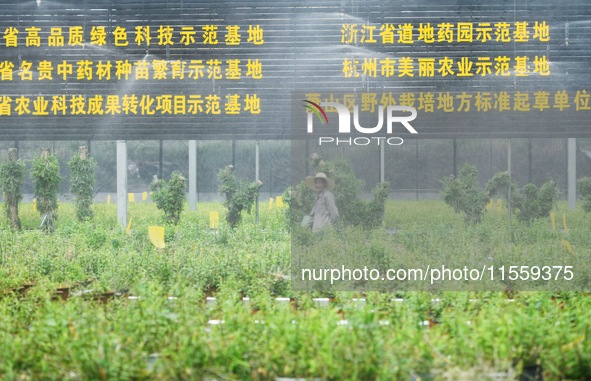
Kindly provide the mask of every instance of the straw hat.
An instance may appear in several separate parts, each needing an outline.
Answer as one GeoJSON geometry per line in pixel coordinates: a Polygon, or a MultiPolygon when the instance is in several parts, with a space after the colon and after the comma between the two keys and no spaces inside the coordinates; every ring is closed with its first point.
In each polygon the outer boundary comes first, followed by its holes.
{"type": "Polygon", "coordinates": [[[313,190],[316,190],[315,181],[315,179],[323,179],[325,182],[329,190],[333,190],[335,186],[335,184],[334,180],[329,177],[324,173],[322,172],[318,172],[314,177],[310,176],[309,176],[305,178],[305,182],[308,187],[313,190]]]}

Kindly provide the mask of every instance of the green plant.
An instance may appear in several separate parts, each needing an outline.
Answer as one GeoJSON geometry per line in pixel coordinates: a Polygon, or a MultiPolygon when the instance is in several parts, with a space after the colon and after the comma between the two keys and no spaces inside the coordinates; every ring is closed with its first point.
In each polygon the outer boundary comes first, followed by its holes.
{"type": "MultiPolygon", "coordinates": [[[[358,200],[358,208],[363,209],[362,215],[366,218],[364,219],[358,220],[357,224],[365,227],[372,228],[379,226],[383,221],[385,209],[385,202],[388,197],[388,193],[390,188],[390,182],[385,182],[375,186],[372,192],[372,198],[370,201],[366,202],[358,200]]],[[[353,214],[353,216],[358,216],[357,214],[353,214]]]]}
{"type": "Polygon", "coordinates": [[[18,212],[18,207],[19,203],[22,199],[21,189],[24,180],[25,166],[24,162],[16,158],[16,148],[9,149],[8,160],[0,165],[0,187],[5,194],[6,215],[9,220],[10,225],[13,230],[21,230],[21,224],[18,212]]]}
{"type": "MultiPolygon", "coordinates": [[[[383,222],[385,203],[388,195],[390,183],[386,182],[376,185],[372,191],[373,199],[366,201],[360,199],[364,186],[364,182],[357,178],[350,164],[343,160],[325,162],[318,154],[312,154],[310,163],[314,171],[325,173],[335,181],[335,187],[333,192],[339,213],[339,218],[342,223],[371,229],[380,226],[383,222]]],[[[307,187],[303,181],[293,189],[289,188],[284,194],[284,200],[289,206],[286,211],[288,220],[292,223],[299,223],[306,214],[310,213],[316,198],[316,193],[307,187]]]]}
{"type": "Polygon", "coordinates": [[[512,191],[514,188],[514,184],[512,184],[508,172],[499,172],[492,177],[486,184],[485,188],[488,194],[491,198],[501,194],[505,195],[507,197],[510,184],[512,187],[512,191]]]}
{"type": "Polygon", "coordinates": [[[579,192],[582,198],[583,204],[583,209],[587,212],[591,212],[591,177],[585,177],[578,180],[579,192]]]}
{"type": "Polygon", "coordinates": [[[368,201],[361,200],[361,196],[364,188],[364,181],[357,178],[350,164],[346,161],[342,160],[324,162],[318,155],[313,155],[312,160],[313,168],[318,172],[323,172],[328,174],[335,180],[335,195],[336,203],[339,209],[339,214],[343,223],[368,228],[374,228],[381,225],[383,220],[385,199],[387,199],[389,188],[389,182],[377,184],[372,191],[373,198],[368,201]]]}
{"type": "Polygon", "coordinates": [[[244,209],[249,213],[259,193],[262,183],[259,179],[255,182],[239,181],[235,175],[233,166],[229,165],[219,171],[218,178],[219,184],[218,191],[225,196],[224,206],[228,209],[226,220],[231,227],[237,227],[242,218],[241,214],[244,209]]]}
{"type": "MultiPolygon", "coordinates": [[[[208,209],[220,209],[215,203],[185,214],[176,229],[175,242],[164,252],[149,249],[142,231],[137,240],[126,238],[106,204],[94,205],[94,221],[77,222],[73,203],[60,204],[60,219],[65,221],[52,236],[34,230],[16,234],[0,228],[0,379],[185,379],[272,380],[279,376],[346,380],[400,380],[420,377],[436,379],[516,379],[528,365],[541,365],[547,380],[586,380],[591,371],[591,342],[589,334],[591,298],[582,292],[549,293],[550,282],[527,282],[538,292],[516,292],[510,303],[501,292],[403,292],[403,288],[383,293],[330,292],[337,299],[324,307],[312,299],[322,293],[293,290],[291,236],[280,229],[274,233],[256,226],[253,219],[246,219],[234,230],[224,224],[218,231],[195,233],[194,226],[203,221],[208,209]],[[128,292],[132,299],[115,295],[106,305],[92,300],[92,295],[109,290],[128,292]],[[72,286],[69,301],[51,300],[57,287],[72,286]],[[204,303],[201,289],[217,285],[216,301],[204,303]],[[21,295],[23,283],[37,284],[21,295]],[[237,300],[243,290],[251,301],[237,300]],[[218,241],[222,228],[226,234],[223,242],[218,241]],[[279,303],[274,297],[292,297],[279,303]],[[426,319],[434,324],[429,328],[422,324],[426,319]]],[[[512,244],[509,230],[504,228],[505,215],[492,213],[479,225],[466,230],[462,218],[454,218],[452,209],[439,200],[407,201],[387,201],[384,225],[401,227],[392,236],[378,229],[370,232],[350,226],[333,234],[348,245],[368,248],[362,266],[381,268],[405,268],[439,258],[448,266],[481,264],[491,255],[491,265],[509,264],[572,263],[556,245],[556,237],[543,222],[530,227],[520,223],[512,229],[523,236],[512,244]],[[481,232],[491,232],[489,239],[482,240],[481,232]]],[[[562,282],[560,289],[589,289],[589,268],[584,257],[591,249],[591,236],[583,223],[589,218],[581,209],[571,212],[580,261],[576,261],[584,283],[562,282]]],[[[162,213],[151,203],[137,204],[133,222],[144,229],[162,213]]],[[[277,209],[261,208],[261,220],[278,217],[277,209]]],[[[316,245],[327,242],[307,230],[316,245]]],[[[28,223],[23,212],[23,226],[28,223]]]]}
{"type": "Polygon", "coordinates": [[[533,184],[526,184],[522,189],[517,191],[513,196],[512,206],[519,210],[519,219],[525,222],[532,223],[534,219],[550,216],[549,215],[558,197],[559,193],[556,183],[553,181],[547,181],[539,189],[533,184]]]}
{"type": "Polygon", "coordinates": [[[171,179],[167,182],[162,179],[158,179],[151,184],[150,188],[153,193],[152,197],[156,202],[157,208],[164,211],[167,221],[176,225],[180,219],[180,215],[184,207],[185,195],[185,179],[179,171],[174,171],[171,175],[171,179]]]}
{"type": "Polygon", "coordinates": [[[57,218],[56,212],[58,207],[57,200],[61,178],[59,174],[59,163],[55,155],[51,155],[48,149],[43,149],[41,155],[32,161],[32,165],[31,176],[34,184],[35,192],[35,196],[37,200],[37,209],[42,216],[42,221],[41,225],[44,230],[52,233],[55,229],[55,222],[57,218]]]}
{"type": "Polygon", "coordinates": [[[71,172],[70,181],[70,185],[71,193],[75,196],[76,214],[79,221],[83,221],[92,218],[93,214],[91,207],[94,193],[94,189],[96,182],[96,162],[94,158],[88,156],[88,149],[85,147],[80,147],[80,152],[74,155],[68,163],[71,172]]]}
{"type": "Polygon", "coordinates": [[[522,221],[531,224],[533,220],[538,218],[547,217],[555,204],[559,195],[559,191],[555,182],[551,181],[545,182],[539,189],[533,184],[526,184],[523,188],[518,189],[515,183],[512,183],[507,172],[502,172],[497,174],[487,183],[486,187],[489,197],[493,197],[503,192],[508,203],[509,202],[508,195],[509,186],[511,186],[511,206],[518,211],[518,218],[522,221]]]}
{"type": "Polygon", "coordinates": [[[478,170],[472,165],[465,163],[460,169],[458,177],[451,176],[440,181],[443,185],[442,196],[444,201],[449,205],[458,213],[463,213],[465,217],[466,223],[472,224],[480,222],[485,211],[485,207],[488,201],[488,197],[484,190],[479,185],[477,180],[478,170]]]}

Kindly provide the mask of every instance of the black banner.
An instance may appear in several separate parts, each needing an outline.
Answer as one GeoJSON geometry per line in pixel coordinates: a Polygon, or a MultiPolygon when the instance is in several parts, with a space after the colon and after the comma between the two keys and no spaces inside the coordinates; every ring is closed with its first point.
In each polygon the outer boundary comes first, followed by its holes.
{"type": "Polygon", "coordinates": [[[330,0],[311,3],[304,1],[64,1],[33,0],[27,1],[3,1],[0,19],[0,140],[201,139],[293,139],[290,129],[294,91],[305,94],[331,91],[379,97],[374,105],[405,105],[417,108],[420,133],[409,138],[538,137],[589,137],[589,96],[591,92],[591,30],[587,25],[591,15],[591,4],[583,0],[510,2],[454,1],[421,0],[412,2],[330,0]]]}

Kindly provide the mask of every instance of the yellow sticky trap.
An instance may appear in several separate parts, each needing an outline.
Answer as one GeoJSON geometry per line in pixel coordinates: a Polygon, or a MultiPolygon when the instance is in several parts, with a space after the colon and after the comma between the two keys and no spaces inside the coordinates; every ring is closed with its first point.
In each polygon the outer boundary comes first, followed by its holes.
{"type": "Polygon", "coordinates": [[[111,195],[107,195],[107,205],[110,205],[111,203],[111,195]]]}
{"type": "Polygon", "coordinates": [[[492,210],[492,209],[494,205],[493,199],[489,199],[489,201],[486,206],[486,210],[488,211],[492,210]]]}
{"type": "Polygon", "coordinates": [[[550,212],[550,218],[553,231],[554,230],[556,230],[556,227],[555,212],[553,211],[550,212]]]}
{"type": "Polygon", "coordinates": [[[277,196],[276,199],[276,207],[279,208],[283,207],[284,203],[283,205],[283,197],[281,196],[277,196]]]}
{"type": "Polygon", "coordinates": [[[35,199],[33,199],[33,210],[36,211],[37,211],[37,200],[35,199]]]}
{"type": "Polygon", "coordinates": [[[500,199],[498,199],[496,205],[496,210],[498,211],[502,211],[503,209],[503,201],[500,199]]]}
{"type": "Polygon", "coordinates": [[[127,233],[125,234],[130,234],[132,222],[132,218],[130,218],[130,219],[127,226],[125,232],[127,233]]]}
{"type": "Polygon", "coordinates": [[[164,227],[160,226],[148,226],[148,235],[149,239],[153,245],[157,248],[161,249],[165,247],[164,236],[164,227]]]}
{"type": "Polygon", "coordinates": [[[269,204],[268,208],[271,209],[273,208],[273,204],[274,202],[273,198],[270,198],[269,200],[269,204]]]}
{"type": "Polygon", "coordinates": [[[136,202],[135,201],[135,194],[133,193],[128,193],[128,201],[132,203],[136,202]]]}
{"type": "Polygon", "coordinates": [[[209,215],[210,229],[217,229],[219,226],[219,212],[215,211],[210,211],[209,215]]]}
{"type": "Polygon", "coordinates": [[[563,245],[569,253],[572,253],[573,251],[571,244],[566,240],[564,239],[563,238],[562,243],[563,245]]]}
{"type": "Polygon", "coordinates": [[[147,199],[147,192],[143,192],[142,195],[142,201],[146,201],[147,199]]]}
{"type": "Polygon", "coordinates": [[[566,215],[567,214],[563,213],[563,224],[564,230],[567,234],[569,231],[569,230],[566,219],[566,215]]]}

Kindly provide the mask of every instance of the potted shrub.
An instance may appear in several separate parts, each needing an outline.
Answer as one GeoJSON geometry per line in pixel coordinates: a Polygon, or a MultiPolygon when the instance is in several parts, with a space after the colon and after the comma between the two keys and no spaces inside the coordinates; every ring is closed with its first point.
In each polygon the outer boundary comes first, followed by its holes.
{"type": "Polygon", "coordinates": [[[10,224],[11,229],[16,230],[21,230],[21,225],[18,209],[19,203],[22,199],[21,189],[24,180],[25,164],[17,158],[17,148],[10,148],[8,151],[8,160],[0,165],[0,187],[5,195],[5,200],[6,214],[10,224]]]}
{"type": "Polygon", "coordinates": [[[37,200],[37,209],[42,216],[41,227],[45,232],[53,232],[55,229],[55,222],[57,218],[56,212],[58,207],[57,200],[61,178],[59,174],[59,163],[55,155],[51,155],[49,149],[45,148],[41,150],[41,155],[33,160],[32,165],[31,176],[34,184],[35,192],[35,197],[37,200]]]}
{"type": "Polygon", "coordinates": [[[218,176],[219,185],[218,190],[221,194],[225,196],[224,206],[227,208],[228,212],[226,216],[226,220],[233,229],[239,224],[242,218],[242,211],[250,212],[251,209],[259,195],[259,191],[263,184],[260,180],[253,182],[239,181],[235,175],[233,166],[229,165],[219,171],[218,176]]]}

